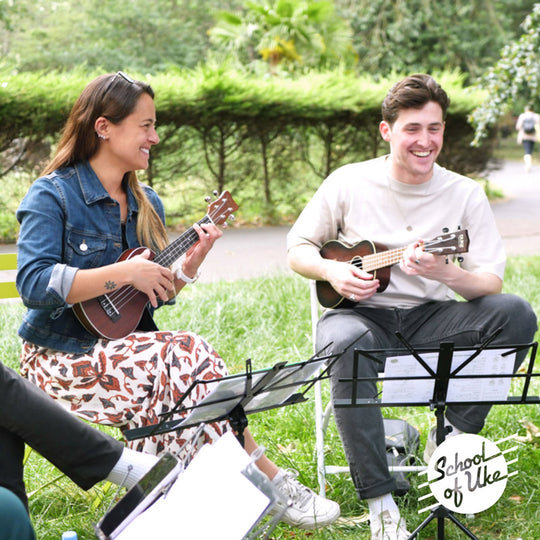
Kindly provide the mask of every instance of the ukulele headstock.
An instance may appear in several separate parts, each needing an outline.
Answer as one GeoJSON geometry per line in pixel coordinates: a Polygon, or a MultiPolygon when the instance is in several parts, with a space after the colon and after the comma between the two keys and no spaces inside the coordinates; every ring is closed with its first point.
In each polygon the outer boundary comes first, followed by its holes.
{"type": "Polygon", "coordinates": [[[463,229],[450,233],[440,235],[425,243],[424,247],[424,251],[438,255],[449,255],[467,252],[469,247],[469,238],[467,229],[463,229]]]}
{"type": "MultiPolygon", "coordinates": [[[[215,225],[224,225],[228,219],[234,220],[234,216],[232,214],[238,209],[238,205],[233,199],[231,195],[228,191],[223,191],[218,198],[209,204],[207,210],[207,215],[215,225]]],[[[210,202],[210,197],[206,197],[206,202],[210,202]]],[[[214,196],[217,196],[217,192],[214,192],[214,196]]]]}

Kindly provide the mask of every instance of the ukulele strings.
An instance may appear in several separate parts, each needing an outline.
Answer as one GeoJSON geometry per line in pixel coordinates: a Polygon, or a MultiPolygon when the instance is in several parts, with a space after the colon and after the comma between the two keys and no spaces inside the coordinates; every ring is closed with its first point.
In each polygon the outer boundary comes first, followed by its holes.
{"type": "MultiPolygon", "coordinates": [[[[164,261],[171,259],[171,263],[167,264],[168,266],[194,244],[198,237],[196,231],[191,227],[165,249],[156,255],[153,261],[165,267],[164,261]],[[174,253],[174,257],[169,257],[169,252],[174,253]]],[[[141,292],[131,285],[126,285],[116,291],[102,295],[114,306],[117,311],[121,310],[122,308],[141,292]]],[[[214,223],[214,220],[220,215],[221,209],[219,205],[197,223],[200,225],[206,223],[214,223]]]]}
{"type": "MultiPolygon", "coordinates": [[[[369,272],[369,271],[390,266],[397,263],[407,248],[404,247],[378,252],[366,255],[360,258],[355,258],[350,263],[359,268],[369,272]]],[[[422,244],[425,252],[434,251],[436,250],[433,246],[440,246],[440,240],[432,240],[422,244]]],[[[447,249],[456,249],[454,248],[444,248],[447,249]]]]}
{"type": "MultiPolygon", "coordinates": [[[[103,296],[107,297],[108,301],[113,304],[116,310],[119,311],[141,292],[131,285],[126,285],[111,293],[107,293],[103,296]]],[[[189,230],[184,233],[175,241],[175,245],[181,244],[187,250],[194,242],[199,237],[192,227],[189,230]]],[[[158,261],[159,257],[164,252],[160,252],[152,261],[155,262],[164,266],[166,266],[158,261]]],[[[209,220],[202,219],[197,223],[201,224],[205,222],[209,222],[209,220]]],[[[180,255],[182,254],[181,248],[179,251],[180,255]]],[[[161,257],[162,259],[167,257],[161,257]]]]}

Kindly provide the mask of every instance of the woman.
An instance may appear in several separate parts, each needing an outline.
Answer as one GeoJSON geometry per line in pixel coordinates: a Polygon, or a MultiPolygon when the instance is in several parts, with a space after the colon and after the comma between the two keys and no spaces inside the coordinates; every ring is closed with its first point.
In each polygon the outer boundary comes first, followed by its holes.
{"type": "MultiPolygon", "coordinates": [[[[148,168],[150,148],[159,142],[152,87],[119,72],[98,77],[85,88],[72,109],[54,157],[43,173],[31,187],[16,213],[19,223],[17,287],[27,310],[19,330],[22,340],[21,373],[78,415],[93,422],[118,426],[124,430],[158,423],[161,415],[171,410],[193,381],[219,378],[227,374],[224,362],[206,341],[194,333],[179,331],[158,331],[152,319],[153,310],[173,298],[186,284],[195,281],[200,267],[210,249],[223,232],[212,222],[193,226],[197,239],[173,270],[154,262],[148,249],[124,259],[119,258],[126,249],[146,247],[157,253],[167,245],[163,204],[153,190],[139,183],[135,171],[148,168]],[[145,294],[150,304],[137,326],[124,337],[112,339],[98,336],[79,320],[75,310],[93,299],[123,291],[126,286],[145,294]]],[[[306,527],[320,526],[334,521],[339,515],[338,504],[318,497],[264,456],[256,464],[298,503],[288,510],[284,521],[306,527]]],[[[228,428],[227,421],[207,425],[200,440],[191,442],[192,431],[172,432],[140,439],[130,444],[134,449],[158,455],[167,450],[188,461],[202,444],[219,438],[228,428]]],[[[250,454],[258,447],[247,429],[244,447],[250,454]]],[[[196,402],[204,397],[204,385],[197,385],[196,402]]]]}

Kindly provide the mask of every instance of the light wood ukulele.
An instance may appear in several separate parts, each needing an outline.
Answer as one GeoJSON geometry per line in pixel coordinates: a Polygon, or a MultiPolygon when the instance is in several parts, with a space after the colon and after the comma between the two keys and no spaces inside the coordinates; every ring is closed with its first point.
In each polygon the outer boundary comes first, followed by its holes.
{"type": "MultiPolygon", "coordinates": [[[[97,337],[109,339],[121,339],[135,330],[142,316],[148,302],[148,295],[128,285],[103,295],[74,305],[73,309],[79,320],[88,331],[97,337]]],[[[151,253],[151,260],[165,267],[169,267],[191,247],[200,240],[197,233],[192,226],[158,254],[151,253]]],[[[238,207],[228,191],[224,191],[217,199],[208,206],[207,215],[197,223],[204,224],[213,223],[217,225],[223,224],[238,207]]],[[[124,251],[117,261],[126,260],[145,251],[146,247],[139,247],[124,251]]]]}
{"type": "MultiPolygon", "coordinates": [[[[322,245],[320,253],[323,258],[346,262],[374,275],[381,282],[377,292],[383,292],[389,284],[391,267],[400,261],[407,246],[389,250],[383,245],[366,240],[349,247],[339,241],[333,240],[322,245]]],[[[467,252],[469,245],[469,239],[467,230],[459,230],[455,232],[441,235],[422,245],[424,251],[438,255],[452,255],[467,252]]],[[[324,308],[350,307],[356,304],[339,294],[328,282],[319,280],[316,284],[317,299],[324,308]]]]}

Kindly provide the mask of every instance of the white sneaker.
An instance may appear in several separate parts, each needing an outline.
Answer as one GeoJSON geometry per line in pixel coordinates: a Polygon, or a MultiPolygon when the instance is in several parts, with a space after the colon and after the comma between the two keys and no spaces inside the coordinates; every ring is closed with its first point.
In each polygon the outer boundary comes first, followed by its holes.
{"type": "Polygon", "coordinates": [[[404,521],[401,517],[399,511],[393,510],[385,510],[377,516],[377,518],[371,521],[371,540],[407,540],[411,534],[406,530],[404,521]]]}
{"type": "MultiPolygon", "coordinates": [[[[428,465],[431,458],[437,447],[437,428],[433,427],[430,431],[427,438],[426,443],[423,454],[424,462],[428,465]]],[[[447,432],[445,436],[447,440],[450,437],[456,436],[463,433],[463,432],[454,427],[446,427],[447,432]]]]}
{"type": "Polygon", "coordinates": [[[278,490],[283,496],[287,502],[285,503],[278,501],[270,513],[274,514],[277,513],[288,505],[288,506],[281,520],[290,525],[305,529],[313,529],[323,527],[328,525],[335,521],[340,515],[340,506],[335,502],[319,496],[310,489],[302,484],[297,479],[298,471],[281,469],[272,481],[278,490]]]}

